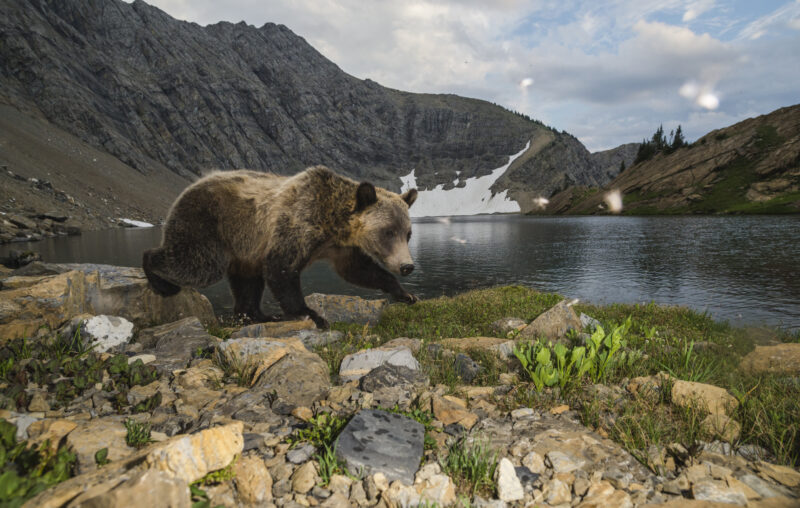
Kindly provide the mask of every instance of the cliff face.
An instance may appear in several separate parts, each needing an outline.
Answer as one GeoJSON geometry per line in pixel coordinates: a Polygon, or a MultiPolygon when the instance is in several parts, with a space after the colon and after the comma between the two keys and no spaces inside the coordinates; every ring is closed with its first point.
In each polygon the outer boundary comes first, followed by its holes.
{"type": "Polygon", "coordinates": [[[454,96],[405,93],[349,76],[286,27],[267,23],[259,29],[245,24],[220,23],[205,27],[177,20],[139,0],[131,4],[116,0],[30,0],[4,3],[0,29],[0,99],[47,120],[147,175],[160,165],[188,178],[211,169],[248,168],[291,174],[313,164],[325,164],[354,178],[369,178],[379,184],[397,190],[402,176],[415,169],[419,186],[425,188],[488,173],[534,138],[551,137],[555,140],[542,158],[532,157],[521,163],[507,185],[547,195],[562,188],[565,182],[589,185],[604,184],[603,172],[577,140],[488,103],[454,96]]]}
{"type": "Polygon", "coordinates": [[[554,196],[545,212],[579,214],[604,212],[603,199],[606,190],[617,189],[623,193],[624,213],[637,214],[662,213],[783,213],[800,212],[800,105],[778,109],[769,114],[745,120],[728,127],[710,132],[692,144],[668,154],[661,154],[628,168],[600,190],[576,186],[554,196]]]}

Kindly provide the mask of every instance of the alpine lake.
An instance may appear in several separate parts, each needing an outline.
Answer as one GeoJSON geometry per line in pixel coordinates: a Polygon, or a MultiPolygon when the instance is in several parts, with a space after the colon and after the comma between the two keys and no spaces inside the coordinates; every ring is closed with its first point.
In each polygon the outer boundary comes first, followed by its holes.
{"type": "MultiPolygon", "coordinates": [[[[410,247],[417,269],[401,281],[408,290],[423,299],[451,295],[473,289],[504,285],[522,285],[591,303],[655,303],[686,306],[735,325],[767,325],[794,331],[800,330],[800,216],[660,216],[535,217],[515,215],[484,215],[415,219],[410,247]]],[[[161,227],[85,231],[81,236],[52,238],[36,242],[0,245],[0,256],[13,249],[37,251],[46,263],[96,263],[140,267],[142,251],[161,243],[161,227]]],[[[356,295],[367,298],[381,298],[382,293],[353,286],[341,280],[325,262],[319,262],[305,270],[302,277],[304,294],[319,293],[356,295]]],[[[225,280],[201,291],[209,298],[217,313],[231,313],[233,302],[225,280]]],[[[262,304],[267,312],[278,312],[276,301],[267,293],[262,304]]]]}

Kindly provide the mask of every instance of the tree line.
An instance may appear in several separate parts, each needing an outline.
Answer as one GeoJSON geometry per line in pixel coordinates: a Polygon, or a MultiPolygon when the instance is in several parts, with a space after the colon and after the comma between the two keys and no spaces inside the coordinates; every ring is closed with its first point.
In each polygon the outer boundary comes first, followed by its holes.
{"type": "Polygon", "coordinates": [[[676,130],[670,132],[668,139],[664,132],[663,125],[661,125],[652,136],[649,140],[644,139],[639,146],[636,158],[634,164],[645,161],[650,159],[659,153],[665,153],[669,154],[682,147],[689,146],[682,132],[682,128],[679,124],[676,130]]]}

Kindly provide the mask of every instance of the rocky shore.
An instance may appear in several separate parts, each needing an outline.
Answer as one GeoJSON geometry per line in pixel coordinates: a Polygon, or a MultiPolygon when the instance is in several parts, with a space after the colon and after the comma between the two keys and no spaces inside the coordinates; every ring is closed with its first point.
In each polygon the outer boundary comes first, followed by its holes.
{"type": "MultiPolygon", "coordinates": [[[[533,377],[543,375],[543,357],[536,353],[536,371],[520,365],[526,345],[540,339],[566,348],[591,350],[601,323],[555,295],[536,317],[509,315],[486,324],[495,336],[420,338],[390,334],[392,312],[426,312],[425,301],[418,311],[352,297],[311,295],[308,303],[336,326],[328,331],[317,330],[310,321],[221,326],[206,298],[187,289],[169,299],[152,294],[140,269],[95,265],[55,265],[36,262],[2,275],[0,294],[0,441],[5,463],[0,471],[0,503],[36,507],[119,506],[549,506],[554,507],[717,506],[787,507],[800,505],[800,473],[776,450],[741,439],[741,407],[748,398],[712,384],[689,380],[677,370],[594,383],[593,376],[536,387],[533,377]],[[698,433],[689,441],[646,445],[626,441],[620,433],[630,401],[648,401],[656,409],[692,415],[698,433]]],[[[741,369],[778,377],[788,386],[797,384],[800,367],[800,343],[763,344],[742,358],[741,369]]],[[[627,343],[616,353],[643,362],[627,343]]],[[[554,359],[551,372],[565,372],[554,359]]]]}

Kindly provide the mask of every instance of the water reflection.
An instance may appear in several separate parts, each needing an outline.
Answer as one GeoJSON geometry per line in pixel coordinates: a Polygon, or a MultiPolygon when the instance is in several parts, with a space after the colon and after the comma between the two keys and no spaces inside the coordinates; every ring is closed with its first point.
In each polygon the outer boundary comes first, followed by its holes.
{"type": "MultiPolygon", "coordinates": [[[[737,323],[766,323],[800,330],[800,263],[796,260],[800,247],[800,217],[784,216],[734,217],[624,217],[540,218],[513,216],[453,217],[449,222],[432,219],[416,220],[410,247],[417,267],[412,275],[402,282],[420,297],[446,296],[470,289],[503,284],[521,284],[597,303],[654,301],[661,303],[685,305],[737,323]]],[[[159,228],[88,232],[80,237],[51,239],[36,243],[1,246],[0,254],[12,248],[36,250],[51,262],[88,262],[140,266],[142,251],[160,242],[159,228]]],[[[303,291],[359,295],[367,297],[381,296],[379,292],[356,288],[339,279],[323,261],[303,272],[303,291]]],[[[225,281],[203,291],[218,311],[229,311],[233,306],[225,281]]],[[[273,311],[278,307],[268,294],[263,303],[273,311]]]]}

